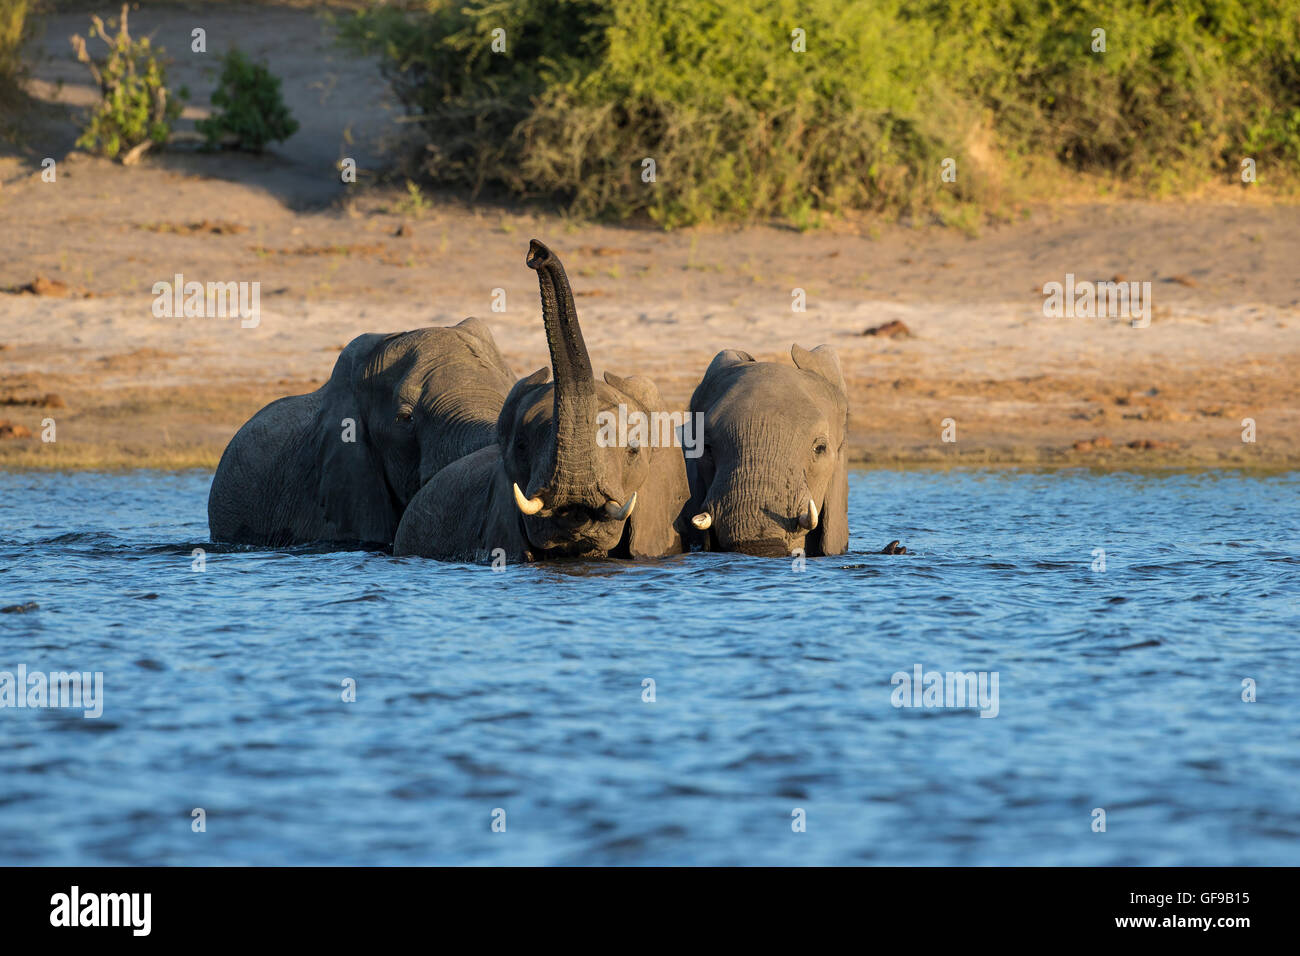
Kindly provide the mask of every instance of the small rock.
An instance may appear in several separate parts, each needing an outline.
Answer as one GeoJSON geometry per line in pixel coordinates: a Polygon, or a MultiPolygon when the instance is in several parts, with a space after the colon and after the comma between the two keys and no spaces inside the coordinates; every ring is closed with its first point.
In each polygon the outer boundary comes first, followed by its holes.
{"type": "Polygon", "coordinates": [[[247,232],[247,227],[237,223],[221,221],[212,221],[205,219],[200,222],[191,225],[191,231],[222,235],[228,235],[241,234],[247,232]]]}
{"type": "Polygon", "coordinates": [[[28,428],[20,424],[16,424],[6,420],[0,420],[0,439],[16,439],[29,438],[33,435],[28,428]]]}
{"type": "Polygon", "coordinates": [[[862,334],[868,336],[900,337],[907,338],[913,337],[910,329],[900,320],[892,320],[879,326],[869,328],[864,330],[862,334]]]}
{"type": "Polygon", "coordinates": [[[38,275],[32,282],[12,288],[12,291],[19,294],[31,294],[41,296],[64,297],[70,294],[70,289],[65,283],[38,275]]]}
{"type": "Polygon", "coordinates": [[[408,238],[414,235],[413,227],[403,221],[392,234],[396,237],[408,238]]]}
{"type": "Polygon", "coordinates": [[[1157,440],[1147,439],[1142,439],[1129,442],[1127,446],[1132,449],[1145,450],[1170,449],[1176,447],[1174,443],[1157,440]]]}
{"type": "Polygon", "coordinates": [[[16,604],[0,608],[0,613],[24,613],[38,609],[39,605],[34,602],[29,602],[22,604],[16,604]]]}
{"type": "Polygon", "coordinates": [[[1075,442],[1073,446],[1075,451],[1086,452],[1113,447],[1113,442],[1106,435],[1097,436],[1090,440],[1083,440],[1075,442]]]}
{"type": "Polygon", "coordinates": [[[67,405],[62,398],[57,393],[46,393],[40,401],[40,406],[48,408],[63,408],[67,405]]]}
{"type": "Polygon", "coordinates": [[[1196,280],[1186,275],[1177,275],[1171,277],[1168,281],[1189,287],[1196,287],[1198,284],[1196,280]]]}

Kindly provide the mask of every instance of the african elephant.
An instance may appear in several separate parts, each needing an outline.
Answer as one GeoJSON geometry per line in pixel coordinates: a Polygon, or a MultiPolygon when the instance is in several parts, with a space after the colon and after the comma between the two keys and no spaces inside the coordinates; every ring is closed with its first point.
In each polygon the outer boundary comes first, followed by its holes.
{"type": "Polygon", "coordinates": [[[282,398],[266,406],[241,427],[225,450],[213,480],[208,507],[211,540],[277,546],[316,541],[385,546],[391,544],[403,510],[422,484],[449,463],[495,441],[496,418],[515,378],[499,353],[489,328],[481,319],[469,318],[452,327],[424,328],[401,333],[360,335],[344,348],[327,383],[313,393],[282,398]]]}
{"type": "Polygon", "coordinates": [[[601,440],[600,421],[608,414],[665,412],[658,390],[649,380],[636,376],[621,378],[606,372],[603,383],[595,381],[567,277],[559,259],[541,242],[532,240],[526,262],[537,273],[554,382],[549,384],[545,366],[514,385],[497,421],[497,442],[449,465],[427,482],[407,507],[394,541],[394,554],[480,562],[503,558],[510,563],[562,556],[651,557],[689,550],[689,490],[681,448],[648,442],[601,440]]]}
{"type": "Polygon", "coordinates": [[[790,352],[795,366],[757,361],[744,351],[726,350],[714,357],[691,400],[690,411],[703,413],[704,454],[688,464],[692,493],[692,524],[707,536],[708,549],[774,556],[790,554],[801,548],[807,556],[844,553],[848,546],[846,433],[848,408],[844,378],[834,349],[824,345],[808,351],[795,344],[790,352]]]}

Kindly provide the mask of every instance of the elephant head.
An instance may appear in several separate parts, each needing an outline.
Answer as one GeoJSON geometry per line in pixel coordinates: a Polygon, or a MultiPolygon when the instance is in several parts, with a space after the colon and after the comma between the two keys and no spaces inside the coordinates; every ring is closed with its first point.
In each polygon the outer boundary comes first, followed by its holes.
{"type": "Polygon", "coordinates": [[[756,361],[750,354],[735,350],[721,351],[713,360],[691,399],[691,412],[703,412],[704,454],[687,465],[692,487],[692,524],[707,535],[710,549],[765,555],[787,555],[801,547],[808,556],[844,553],[848,545],[846,432],[847,400],[843,375],[834,349],[824,345],[809,352],[795,344],[790,352],[795,366],[756,361]]]}
{"type": "Polygon", "coordinates": [[[498,442],[503,467],[510,482],[528,546],[534,552],[554,555],[663,554],[671,550],[670,539],[679,538],[688,491],[680,450],[633,442],[601,441],[603,414],[651,413],[663,405],[654,383],[637,375],[624,379],[606,372],[603,381],[596,381],[576,313],[573,295],[561,262],[542,242],[532,240],[526,264],[537,272],[554,381],[549,383],[546,367],[515,384],[505,402],[498,420],[498,442]]]}
{"type": "Polygon", "coordinates": [[[492,442],[498,414],[513,379],[484,321],[470,317],[453,327],[357,336],[340,354],[328,383],[316,394],[321,398],[308,432],[313,442],[317,469],[316,500],[333,531],[328,536],[378,542],[391,541],[403,510],[425,481],[446,465],[492,442]]]}

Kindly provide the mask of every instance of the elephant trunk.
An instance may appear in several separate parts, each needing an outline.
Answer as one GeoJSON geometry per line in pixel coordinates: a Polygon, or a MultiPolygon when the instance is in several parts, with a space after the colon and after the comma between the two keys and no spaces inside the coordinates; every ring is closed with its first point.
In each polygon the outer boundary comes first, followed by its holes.
{"type": "Polygon", "coordinates": [[[820,524],[820,503],[815,501],[804,480],[786,474],[751,466],[725,470],[716,476],[703,503],[702,510],[691,520],[697,529],[710,532],[719,549],[763,556],[786,555],[820,524]]]}
{"type": "MultiPolygon", "coordinates": [[[[530,244],[527,265],[538,273],[545,331],[554,375],[552,438],[549,459],[538,473],[545,476],[543,487],[549,490],[550,506],[589,497],[597,482],[592,451],[598,408],[596,385],[589,356],[577,317],[572,290],[561,262],[547,246],[535,239],[530,244]]],[[[542,488],[529,489],[534,497],[542,488]]]]}

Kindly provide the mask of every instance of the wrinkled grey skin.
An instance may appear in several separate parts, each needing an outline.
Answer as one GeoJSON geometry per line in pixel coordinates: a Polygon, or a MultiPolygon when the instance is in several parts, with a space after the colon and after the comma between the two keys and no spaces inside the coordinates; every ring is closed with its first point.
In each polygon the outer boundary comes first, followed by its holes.
{"type": "Polygon", "coordinates": [[[538,273],[546,332],[555,381],[549,384],[546,367],[514,384],[497,422],[497,445],[480,450],[448,466],[432,478],[413,499],[403,517],[394,544],[394,553],[483,563],[502,558],[511,563],[561,557],[651,557],[687,551],[691,531],[686,514],[689,492],[682,451],[675,447],[599,447],[597,413],[617,410],[621,402],[630,411],[667,411],[652,382],[635,376],[623,379],[606,372],[603,383],[595,381],[568,281],[559,259],[541,243],[533,239],[526,263],[538,273]],[[635,495],[635,502],[625,518],[618,515],[635,495]],[[520,501],[537,512],[525,515],[520,501]]]}
{"type": "Polygon", "coordinates": [[[280,399],[263,408],[238,431],[224,452],[211,487],[208,512],[212,541],[278,546],[317,541],[354,545],[385,546],[391,544],[403,511],[423,483],[449,463],[495,441],[497,416],[514,380],[483,320],[471,317],[452,327],[358,336],[339,355],[329,382],[313,393],[280,399]],[[353,420],[355,442],[344,441],[344,419],[353,420]]]}
{"type": "Polygon", "coordinates": [[[704,454],[687,464],[691,483],[693,524],[706,530],[707,549],[784,557],[801,548],[807,556],[842,554],[848,546],[846,433],[848,407],[844,380],[835,350],[824,345],[810,351],[794,345],[791,352],[795,367],[755,360],[747,353],[731,349],[717,354],[691,398],[690,411],[703,413],[704,454]],[[808,502],[815,504],[815,520],[808,502]]]}

